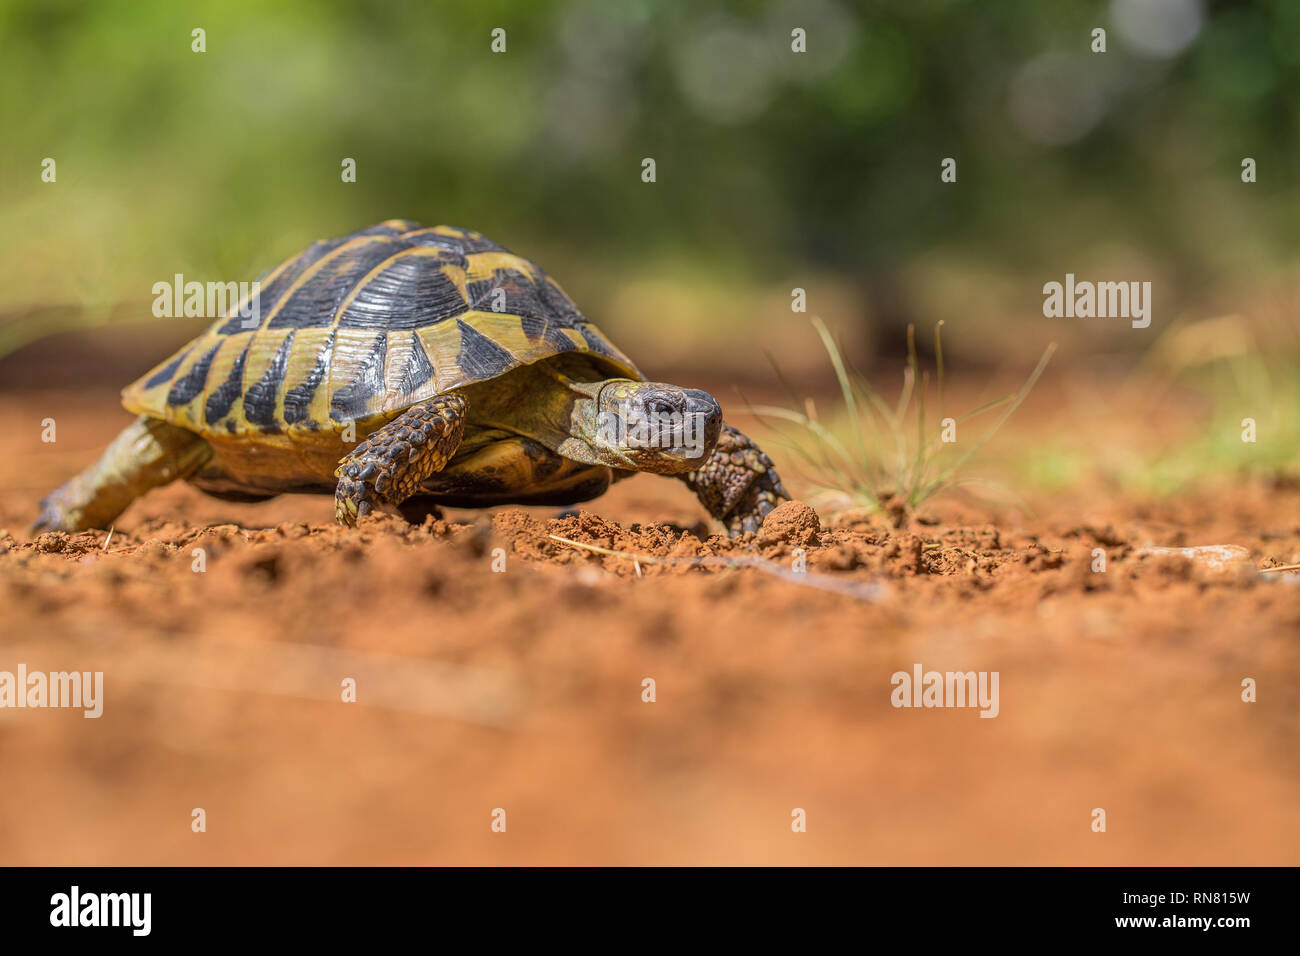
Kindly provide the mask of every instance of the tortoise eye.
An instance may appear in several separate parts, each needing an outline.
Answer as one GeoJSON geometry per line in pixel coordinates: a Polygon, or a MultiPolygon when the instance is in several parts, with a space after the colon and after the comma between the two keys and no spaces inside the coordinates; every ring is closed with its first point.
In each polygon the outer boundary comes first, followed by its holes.
{"type": "Polygon", "coordinates": [[[647,411],[653,415],[668,416],[674,414],[675,409],[672,403],[665,399],[660,398],[650,399],[647,403],[647,411]]]}

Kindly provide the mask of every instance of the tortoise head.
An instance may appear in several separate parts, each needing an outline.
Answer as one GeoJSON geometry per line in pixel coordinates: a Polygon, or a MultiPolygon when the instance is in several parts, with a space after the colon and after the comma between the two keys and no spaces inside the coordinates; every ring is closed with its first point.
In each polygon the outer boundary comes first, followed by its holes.
{"type": "Polygon", "coordinates": [[[570,382],[569,387],[580,396],[571,408],[570,437],[558,449],[561,454],[586,463],[661,474],[680,474],[700,468],[713,450],[722,426],[722,411],[715,399],[704,391],[662,383],[642,382],[629,379],[610,379],[594,382],[570,382]]]}

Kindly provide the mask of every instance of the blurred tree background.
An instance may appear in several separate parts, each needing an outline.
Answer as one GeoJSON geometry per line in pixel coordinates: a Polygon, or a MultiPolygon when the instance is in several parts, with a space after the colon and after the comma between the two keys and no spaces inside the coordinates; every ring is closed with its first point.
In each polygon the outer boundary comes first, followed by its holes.
{"type": "MultiPolygon", "coordinates": [[[[807,288],[810,306],[863,350],[901,348],[901,325],[945,320],[958,349],[974,359],[1038,354],[1046,340],[1075,337],[1076,353],[1139,349],[1182,313],[1259,312],[1259,334],[1295,346],[1291,274],[1300,238],[1300,2],[956,0],[657,0],[275,0],[0,0],[0,351],[80,323],[147,319],[151,285],[178,272],[198,281],[250,279],[314,241],[394,216],[472,227],[540,263],[630,352],[654,347],[665,364],[751,366],[765,346],[790,356],[790,289],[807,288]],[[1041,286],[1065,276],[1154,281],[1155,323],[1147,336],[1120,321],[1043,319],[1041,286]],[[942,158],[957,159],[957,183],[940,182],[942,158]],[[1258,162],[1258,183],[1240,181],[1245,156],[1258,162]],[[57,183],[40,181],[44,157],[57,160],[57,183]],[[357,182],[340,181],[343,158],[356,159],[357,182]],[[642,158],[656,160],[657,182],[641,182],[642,158]],[[492,29],[506,30],[506,53],[490,51],[492,29]],[[807,53],[791,51],[792,29],[806,30],[807,53]],[[193,28],[206,30],[206,53],[191,52],[193,28]],[[1106,29],[1106,53],[1090,52],[1096,27],[1106,29]]],[[[804,324],[798,334],[814,361],[818,346],[804,324]]]]}

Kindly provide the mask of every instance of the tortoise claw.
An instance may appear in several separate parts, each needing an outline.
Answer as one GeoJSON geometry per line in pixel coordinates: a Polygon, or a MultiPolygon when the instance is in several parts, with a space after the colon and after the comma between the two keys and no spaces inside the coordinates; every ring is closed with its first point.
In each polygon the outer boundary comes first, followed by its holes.
{"type": "Polygon", "coordinates": [[[355,527],[358,517],[361,512],[361,496],[368,492],[364,483],[342,478],[338,484],[336,490],[336,520],[339,525],[346,527],[355,527]]]}

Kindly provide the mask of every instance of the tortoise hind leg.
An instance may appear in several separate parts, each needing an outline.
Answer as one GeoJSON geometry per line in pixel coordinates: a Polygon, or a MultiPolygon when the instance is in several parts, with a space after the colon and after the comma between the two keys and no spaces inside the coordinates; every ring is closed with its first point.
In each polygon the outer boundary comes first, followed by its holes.
{"type": "Polygon", "coordinates": [[[461,396],[450,392],[413,406],[373,433],[341,460],[336,472],[336,519],[340,525],[350,526],[380,503],[399,505],[417,492],[424,481],[447,464],[460,444],[467,418],[468,402],[461,396]]]}
{"type": "Polygon", "coordinates": [[[40,514],[32,529],[33,533],[54,530],[73,532],[94,528],[105,528],[126,509],[133,500],[154,488],[193,474],[207,462],[213,453],[209,444],[195,433],[142,414],[106,448],[97,462],[42,499],[40,514]]]}

